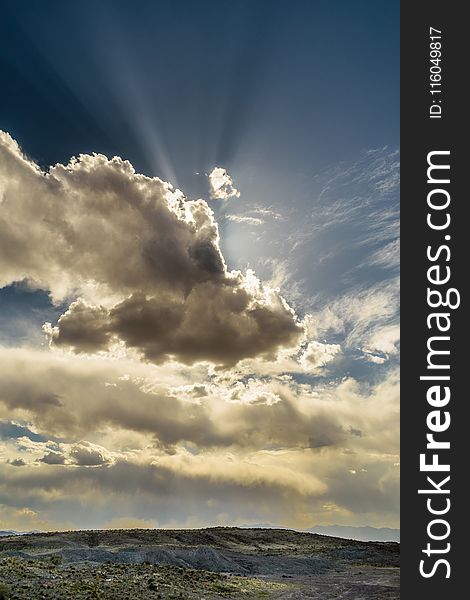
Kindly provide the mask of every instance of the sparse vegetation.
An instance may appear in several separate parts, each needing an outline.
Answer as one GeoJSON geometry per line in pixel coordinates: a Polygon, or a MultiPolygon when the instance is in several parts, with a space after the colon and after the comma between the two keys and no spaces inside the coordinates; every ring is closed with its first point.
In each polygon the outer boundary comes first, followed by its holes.
{"type": "Polygon", "coordinates": [[[318,599],[329,600],[332,582],[342,581],[348,590],[353,584],[360,587],[358,597],[385,600],[398,598],[397,576],[398,544],[363,543],[283,530],[213,528],[204,530],[126,530],[32,534],[19,537],[5,537],[0,555],[0,600],[261,600],[304,597],[302,590],[319,589],[318,599]],[[387,577],[393,584],[387,584],[387,577]]]}
{"type": "MultiPolygon", "coordinates": [[[[123,600],[123,598],[152,600],[160,599],[165,600],[181,598],[194,600],[203,597],[209,600],[223,598],[239,600],[261,598],[260,593],[269,598],[276,592],[282,591],[288,587],[284,584],[250,578],[170,566],[142,564],[71,565],[50,569],[50,563],[41,560],[27,561],[16,558],[2,558],[0,562],[0,569],[10,581],[14,594],[10,600],[32,600],[38,598],[53,600],[123,600]]],[[[10,599],[9,594],[3,597],[10,599]]],[[[5,585],[5,590],[11,589],[5,585]]]]}
{"type": "Polygon", "coordinates": [[[10,586],[2,582],[0,582],[0,600],[10,600],[11,590],[10,586]]]}

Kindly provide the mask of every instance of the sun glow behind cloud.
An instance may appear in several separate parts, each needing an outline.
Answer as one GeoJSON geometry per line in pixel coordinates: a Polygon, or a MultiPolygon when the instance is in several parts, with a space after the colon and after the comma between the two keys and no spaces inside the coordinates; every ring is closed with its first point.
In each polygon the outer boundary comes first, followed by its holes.
{"type": "MultiPolygon", "coordinates": [[[[214,216],[205,200],[190,201],[163,181],[138,175],[128,162],[96,155],[82,157],[44,172],[23,156],[13,139],[2,135],[2,210],[9,220],[0,237],[15,253],[1,252],[3,285],[23,280],[50,290],[53,298],[67,300],[68,307],[55,325],[46,326],[51,348],[2,351],[0,417],[6,420],[2,435],[2,491],[8,504],[28,486],[28,527],[104,526],[114,519],[135,519],[167,526],[267,522],[302,527],[336,518],[348,523],[396,524],[393,505],[397,488],[397,374],[392,367],[381,382],[365,388],[352,377],[334,377],[335,363],[344,360],[342,345],[317,339],[322,326],[328,331],[333,322],[320,315],[298,317],[276,288],[262,283],[252,271],[229,271],[219,247],[219,233],[214,216]],[[58,506],[71,506],[79,485],[81,510],[58,512],[58,506]],[[24,230],[24,217],[33,210],[43,215],[24,230]],[[135,482],[132,489],[122,487],[122,478],[135,482]],[[110,515],[108,498],[115,498],[110,515]]],[[[390,329],[364,338],[364,359],[376,352],[394,356],[395,332],[390,329]]],[[[14,526],[17,516],[7,507],[1,517],[14,526]]],[[[257,209],[259,214],[278,220],[273,209],[257,209]]],[[[340,304],[334,309],[339,324],[346,314],[340,304]]]]}
{"type": "Polygon", "coordinates": [[[293,14],[283,2],[229,3],[217,10],[187,2],[181,12],[173,4],[104,2],[59,4],[52,13],[33,6],[5,20],[4,53],[18,79],[3,123],[42,166],[14,157],[2,181],[8,192],[8,219],[2,232],[3,322],[0,375],[1,528],[25,529],[100,527],[126,523],[168,526],[267,523],[304,527],[317,523],[396,525],[398,505],[398,416],[397,155],[383,146],[396,143],[396,62],[391,20],[366,15],[346,3],[333,15],[315,3],[302,3],[293,14]],[[207,176],[217,166],[224,168],[241,195],[222,200],[211,199],[207,176]],[[362,82],[343,104],[345,76],[362,82]],[[69,157],[82,153],[85,159],[68,165],[69,157]],[[317,25],[316,37],[310,36],[313,19],[317,25]],[[352,44],[349,31],[360,31],[352,44]]]}

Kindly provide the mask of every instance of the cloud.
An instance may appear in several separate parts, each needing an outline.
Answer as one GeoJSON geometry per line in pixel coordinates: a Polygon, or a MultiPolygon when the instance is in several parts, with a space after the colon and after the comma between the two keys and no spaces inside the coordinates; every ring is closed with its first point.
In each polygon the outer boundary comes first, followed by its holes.
{"type": "Polygon", "coordinates": [[[300,359],[300,361],[306,370],[315,370],[324,366],[333,360],[341,351],[341,346],[337,344],[326,344],[315,341],[311,341],[307,346],[300,359]]]}
{"type": "Polygon", "coordinates": [[[13,513],[19,497],[35,517],[41,514],[44,521],[52,521],[61,528],[72,519],[75,528],[86,520],[87,524],[95,527],[112,526],[113,522],[125,526],[131,520],[138,519],[140,524],[156,522],[162,526],[198,526],[217,523],[246,522],[247,518],[268,516],[274,522],[293,509],[304,507],[326,489],[314,476],[296,477],[286,469],[266,468],[214,460],[207,462],[216,470],[212,473],[198,469],[196,464],[192,473],[165,465],[119,462],[110,467],[55,469],[48,467],[32,469],[10,469],[11,472],[23,473],[23,477],[14,477],[0,466],[0,493],[13,513]],[[67,504],[72,509],[67,511],[62,522],[57,523],[67,504]],[[122,514],[129,515],[123,524],[122,514]]]}
{"type": "Polygon", "coordinates": [[[102,529],[153,529],[157,527],[157,520],[150,520],[128,517],[116,517],[107,522],[102,525],[102,529]]]}
{"type": "Polygon", "coordinates": [[[215,167],[209,175],[208,174],[210,189],[210,193],[212,198],[220,200],[226,200],[233,197],[239,197],[240,193],[234,186],[232,179],[225,169],[220,167],[215,167]]]}
{"type": "Polygon", "coordinates": [[[122,517],[152,522],[158,517],[158,526],[197,526],[218,523],[270,522],[298,527],[328,520],[329,516],[340,514],[344,522],[357,523],[359,519],[396,525],[397,515],[393,502],[398,484],[394,464],[398,462],[398,380],[396,372],[375,386],[366,386],[352,379],[314,386],[274,377],[251,378],[228,372],[168,365],[160,367],[126,359],[79,357],[45,350],[0,349],[0,409],[43,434],[47,441],[13,438],[0,443],[0,493],[2,503],[10,507],[9,519],[14,523],[14,507],[32,509],[50,528],[100,526],[122,517]],[[34,395],[57,394],[63,404],[36,405],[34,395]],[[19,458],[28,464],[17,470],[5,462],[19,458]]]}
{"type": "Polygon", "coordinates": [[[71,457],[73,458],[77,465],[84,466],[96,466],[109,464],[110,458],[105,448],[98,446],[86,441],[82,441],[75,445],[74,445],[70,452],[71,457]]]}
{"type": "Polygon", "coordinates": [[[264,224],[268,221],[283,221],[284,217],[278,212],[273,211],[270,207],[265,207],[256,205],[252,208],[246,206],[243,213],[229,213],[224,215],[226,220],[240,224],[255,226],[259,226],[264,224]]]}
{"type": "MultiPolygon", "coordinates": [[[[190,364],[201,360],[227,366],[247,357],[258,355],[274,355],[280,347],[295,345],[303,330],[295,314],[276,290],[263,285],[253,274],[228,270],[219,247],[219,232],[211,210],[204,200],[186,200],[181,192],[159,179],[137,174],[129,162],[117,157],[110,160],[99,154],[81,155],[65,165],[57,164],[44,173],[32,162],[23,156],[19,147],[8,134],[0,133],[0,191],[2,217],[0,221],[0,286],[25,279],[33,286],[48,290],[55,301],[67,301],[70,305],[55,327],[47,324],[46,331],[54,345],[86,353],[106,351],[120,342],[142,354],[145,359],[160,363],[172,358],[190,364]]],[[[218,194],[237,194],[224,170],[214,169],[212,180],[218,194]]]]}
{"type": "MultiPolygon", "coordinates": [[[[348,523],[364,517],[367,521],[397,524],[397,480],[396,455],[359,451],[360,446],[353,446],[349,452],[337,452],[330,444],[322,445],[320,439],[310,448],[283,451],[267,450],[238,456],[232,452],[214,452],[194,454],[180,447],[173,454],[164,454],[154,450],[153,455],[117,460],[109,466],[83,467],[56,467],[44,466],[15,469],[0,466],[0,492],[5,506],[28,507],[45,520],[52,520],[59,529],[72,519],[74,528],[86,525],[100,528],[117,518],[142,519],[152,522],[158,519],[158,526],[198,526],[216,523],[230,525],[246,522],[265,522],[296,527],[309,527],[315,522],[325,521],[332,512],[341,514],[348,523]]],[[[355,444],[364,439],[354,435],[355,444]]],[[[329,429],[322,434],[327,438],[329,429]]]]}
{"type": "Polygon", "coordinates": [[[53,468],[44,465],[34,468],[8,469],[0,465],[0,491],[4,504],[12,511],[26,507],[35,516],[54,523],[59,529],[72,520],[74,528],[84,523],[96,527],[108,526],[124,514],[129,519],[138,519],[164,527],[198,526],[217,523],[224,525],[251,522],[267,522],[296,527],[307,527],[326,518],[334,506],[350,523],[353,509],[361,517],[371,520],[378,510],[383,523],[396,524],[396,494],[398,489],[397,470],[390,459],[344,454],[335,455],[336,464],[326,460],[322,453],[329,452],[328,448],[320,448],[313,452],[309,449],[284,453],[274,452],[246,456],[242,459],[224,454],[197,456],[181,451],[173,455],[157,457],[150,463],[121,460],[110,466],[53,468]]]}
{"type": "Polygon", "coordinates": [[[243,215],[233,214],[228,214],[224,217],[228,220],[237,223],[257,226],[262,225],[264,221],[260,218],[243,215]]]}
{"type": "MultiPolygon", "coordinates": [[[[152,440],[153,435],[162,445],[170,445],[186,439],[206,447],[227,442],[227,436],[218,431],[213,423],[207,406],[185,402],[170,391],[170,384],[165,382],[165,374],[159,369],[128,361],[80,358],[43,351],[0,349],[1,362],[0,371],[0,410],[3,406],[7,414],[25,418],[26,414],[43,431],[47,431],[52,438],[83,439],[93,433],[114,429],[123,429],[147,434],[152,440]],[[35,399],[51,390],[63,396],[63,405],[40,406],[35,399]]],[[[174,372],[171,378],[173,386],[186,383],[187,379],[174,372]]]]}
{"type": "Polygon", "coordinates": [[[13,466],[18,467],[22,467],[27,465],[26,461],[25,461],[21,458],[17,458],[15,459],[7,461],[13,466]]]}
{"type": "MultiPolygon", "coordinates": [[[[50,439],[61,439],[59,446],[46,448],[44,442],[30,442],[29,446],[43,463],[46,452],[59,452],[82,464],[88,459],[94,464],[113,461],[112,457],[95,440],[103,440],[106,432],[129,431],[144,435],[142,444],[151,443],[169,451],[179,444],[189,443],[200,451],[218,448],[233,448],[236,452],[268,448],[274,445],[278,448],[300,448],[325,446],[325,431],[330,445],[339,447],[356,439],[354,431],[367,431],[369,442],[371,433],[365,423],[363,413],[357,411],[357,401],[364,409],[364,402],[359,398],[374,398],[375,391],[360,390],[348,380],[332,391],[329,387],[304,385],[292,379],[241,377],[223,372],[219,375],[189,374],[184,377],[173,375],[173,385],[164,384],[157,368],[127,361],[79,358],[59,355],[45,351],[8,350],[0,351],[0,416],[3,405],[12,417],[28,417],[39,431],[49,433],[50,439]],[[38,406],[34,401],[36,394],[56,393],[63,397],[63,405],[38,406]],[[191,377],[195,383],[187,385],[191,377]]],[[[123,446],[119,442],[114,450],[120,451],[123,446]]],[[[380,409],[386,413],[382,401],[380,409]]],[[[27,438],[21,438],[23,446],[27,438]]]]}
{"type": "Polygon", "coordinates": [[[95,352],[109,350],[112,341],[123,341],[128,348],[134,348],[142,353],[145,358],[155,363],[159,363],[172,359],[188,364],[206,360],[221,365],[232,365],[244,358],[260,355],[274,356],[279,348],[286,346],[294,346],[303,331],[292,310],[275,291],[263,288],[254,277],[251,288],[241,278],[229,285],[209,282],[196,286],[185,299],[173,299],[157,296],[149,297],[137,292],[109,310],[88,305],[82,300],[75,301],[60,318],[57,327],[46,327],[52,342],[57,346],[70,347],[76,352],[95,352]]]}
{"type": "Polygon", "coordinates": [[[46,464],[53,465],[63,465],[65,462],[65,457],[64,455],[57,452],[53,452],[51,451],[38,460],[46,464]]]}
{"type": "MultiPolygon", "coordinates": [[[[3,529],[10,529],[16,531],[26,532],[37,531],[56,531],[58,528],[57,522],[51,514],[51,520],[45,520],[39,515],[37,511],[28,506],[7,506],[0,504],[0,527],[3,529]]],[[[70,530],[73,526],[71,521],[61,522],[59,528],[63,530],[70,530]]]]}
{"type": "Polygon", "coordinates": [[[360,287],[331,301],[327,307],[309,316],[306,323],[306,328],[310,337],[318,337],[327,333],[332,334],[341,334],[344,338],[344,346],[351,348],[359,348],[366,352],[384,352],[390,355],[397,355],[396,343],[399,339],[399,282],[396,277],[387,281],[378,283],[365,287],[360,287]]]}
{"type": "MultiPolygon", "coordinates": [[[[44,327],[51,344],[40,349],[0,347],[0,520],[12,527],[34,529],[129,526],[196,526],[267,522],[300,528],[339,519],[345,524],[397,525],[398,515],[398,375],[396,370],[398,289],[397,280],[349,286],[348,293],[329,298],[329,304],[301,286],[286,250],[270,285],[263,284],[252,272],[230,271],[221,252],[217,224],[207,202],[187,199],[165,182],[137,174],[127,160],[87,154],[42,172],[6,134],[0,137],[0,286],[24,279],[31,288],[47,289],[62,314],[58,322],[44,327]],[[385,378],[379,383],[353,377],[328,379],[328,373],[357,351],[374,363],[395,358],[379,369],[385,378]],[[311,302],[316,312],[300,321],[276,288],[284,282],[292,298],[311,302]]],[[[319,212],[318,227],[344,217],[344,227],[361,222],[363,200],[349,202],[345,191],[343,202],[319,212]]],[[[282,217],[270,208],[247,210],[235,217],[280,222],[282,217]]],[[[395,179],[383,185],[384,175],[377,172],[371,181],[381,199],[395,189],[395,179]]],[[[386,242],[394,239],[393,214],[370,231],[373,245],[383,224],[390,224],[386,242]]],[[[393,245],[380,257],[377,244],[375,257],[381,264],[392,263],[393,245]]],[[[316,214],[302,221],[310,235],[316,214]]],[[[222,196],[235,189],[231,183],[218,189],[222,196]]]]}
{"type": "Polygon", "coordinates": [[[400,265],[400,242],[398,238],[386,244],[372,254],[368,262],[369,265],[378,266],[387,269],[398,269],[400,265]]]}
{"type": "Polygon", "coordinates": [[[400,327],[397,325],[382,328],[377,331],[375,331],[368,341],[368,347],[365,349],[370,352],[379,352],[388,355],[398,355],[398,349],[397,345],[400,340],[400,327]]]}

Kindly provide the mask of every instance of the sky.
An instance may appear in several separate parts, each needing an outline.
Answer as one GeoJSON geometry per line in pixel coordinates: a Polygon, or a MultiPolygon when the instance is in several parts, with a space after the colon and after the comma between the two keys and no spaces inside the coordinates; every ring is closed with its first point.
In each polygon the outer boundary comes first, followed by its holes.
{"type": "Polygon", "coordinates": [[[126,527],[189,527],[267,524],[303,529],[319,525],[399,527],[399,2],[241,1],[81,1],[10,2],[0,25],[0,417],[0,529],[39,530],[126,527]]]}

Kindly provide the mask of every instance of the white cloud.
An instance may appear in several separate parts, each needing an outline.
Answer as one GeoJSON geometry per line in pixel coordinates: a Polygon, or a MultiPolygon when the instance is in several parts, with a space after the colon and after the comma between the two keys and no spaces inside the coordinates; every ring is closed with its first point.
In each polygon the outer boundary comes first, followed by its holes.
{"type": "Polygon", "coordinates": [[[263,220],[259,218],[244,215],[232,214],[228,214],[224,216],[228,220],[236,223],[243,224],[258,226],[263,224],[263,220]]]}
{"type": "MultiPolygon", "coordinates": [[[[394,326],[384,327],[375,331],[370,337],[367,344],[363,349],[368,354],[373,355],[378,353],[382,354],[385,361],[390,356],[398,355],[399,351],[398,346],[400,339],[400,327],[396,325],[394,326]]],[[[375,356],[376,359],[380,357],[375,356]]]]}
{"type": "Polygon", "coordinates": [[[268,221],[275,221],[284,220],[284,217],[279,213],[268,208],[257,205],[250,209],[248,209],[242,213],[230,213],[225,215],[225,219],[236,223],[256,226],[260,226],[268,221]]]}
{"type": "Polygon", "coordinates": [[[327,344],[314,341],[310,341],[300,358],[300,362],[304,367],[306,371],[315,371],[331,362],[341,351],[341,346],[337,344],[327,344]]]}
{"type": "Polygon", "coordinates": [[[390,351],[391,346],[389,337],[394,338],[398,330],[399,306],[399,280],[395,278],[385,282],[357,289],[340,296],[329,302],[327,307],[309,316],[306,324],[309,335],[317,338],[328,333],[341,334],[344,339],[344,345],[350,348],[379,349],[378,345],[387,345],[390,351]],[[381,336],[385,337],[381,342],[381,336]]]}
{"type": "Polygon", "coordinates": [[[398,238],[386,244],[381,248],[373,253],[372,254],[368,262],[369,265],[383,267],[383,268],[394,269],[398,268],[400,264],[400,242],[398,238]]]}
{"type": "Polygon", "coordinates": [[[215,167],[208,176],[209,180],[211,197],[220,200],[226,200],[233,197],[240,197],[240,192],[235,187],[232,179],[225,169],[220,167],[215,167]]]}
{"type": "Polygon", "coordinates": [[[80,441],[71,448],[70,455],[73,458],[77,465],[84,466],[96,466],[109,464],[111,461],[111,457],[107,450],[101,446],[85,441],[80,441]]]}

